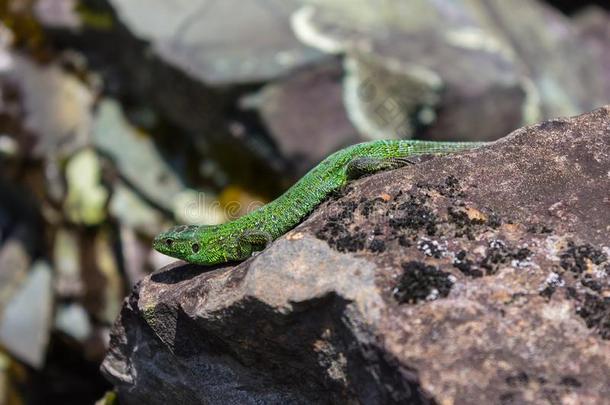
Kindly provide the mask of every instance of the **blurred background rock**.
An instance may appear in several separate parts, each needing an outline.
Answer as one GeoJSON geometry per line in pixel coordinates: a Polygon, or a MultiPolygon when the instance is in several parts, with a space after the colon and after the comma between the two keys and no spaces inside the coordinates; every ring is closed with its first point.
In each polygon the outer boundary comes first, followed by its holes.
{"type": "Polygon", "coordinates": [[[173,223],[218,223],[240,215],[278,195],[326,155],[349,144],[378,138],[411,138],[441,140],[494,140],[521,126],[547,118],[577,114],[610,102],[610,15],[606,1],[466,0],[326,0],[0,0],[0,404],[91,404],[110,388],[97,371],[107,346],[108,332],[128,291],[144,275],[169,261],[150,250],[151,237],[173,223]]]}

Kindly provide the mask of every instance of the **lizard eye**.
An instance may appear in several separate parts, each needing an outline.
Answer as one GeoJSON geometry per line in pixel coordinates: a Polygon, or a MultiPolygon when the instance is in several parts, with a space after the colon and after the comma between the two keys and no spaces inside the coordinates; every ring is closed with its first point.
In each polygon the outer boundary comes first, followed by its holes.
{"type": "Polygon", "coordinates": [[[173,243],[173,240],[171,239],[166,239],[165,241],[165,245],[168,247],[172,247],[173,243]]]}
{"type": "Polygon", "coordinates": [[[193,253],[197,253],[200,249],[200,245],[196,243],[195,242],[192,246],[192,249],[193,253]]]}

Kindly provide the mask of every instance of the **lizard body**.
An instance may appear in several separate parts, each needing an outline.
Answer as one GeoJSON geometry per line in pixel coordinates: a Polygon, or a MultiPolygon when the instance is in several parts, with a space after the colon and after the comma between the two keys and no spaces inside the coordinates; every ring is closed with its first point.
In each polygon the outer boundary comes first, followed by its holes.
{"type": "Polygon", "coordinates": [[[281,196],[256,210],[233,221],[219,225],[184,225],[173,228],[158,235],[153,242],[153,248],[164,254],[198,264],[211,265],[232,261],[240,261],[265,248],[269,243],[296,226],[310,213],[332,192],[343,186],[352,178],[381,171],[394,169],[410,163],[407,159],[412,156],[427,154],[444,154],[473,148],[486,144],[479,142],[442,142],[403,140],[380,140],[353,145],[332,154],[312,169],[281,196]]]}

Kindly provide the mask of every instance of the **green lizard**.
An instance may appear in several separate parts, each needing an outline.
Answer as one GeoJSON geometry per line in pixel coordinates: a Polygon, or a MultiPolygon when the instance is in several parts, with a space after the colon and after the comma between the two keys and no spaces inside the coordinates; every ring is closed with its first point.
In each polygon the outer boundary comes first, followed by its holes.
{"type": "Polygon", "coordinates": [[[408,158],[415,155],[432,154],[444,154],[473,148],[486,144],[481,142],[440,142],[405,140],[380,140],[353,145],[332,154],[311,170],[281,196],[256,210],[233,221],[219,225],[184,225],[173,228],[158,235],[153,242],[154,249],[166,255],[197,264],[212,265],[232,261],[240,261],[263,249],[271,242],[297,225],[333,191],[343,186],[351,179],[381,171],[395,169],[410,163],[408,158]]]}

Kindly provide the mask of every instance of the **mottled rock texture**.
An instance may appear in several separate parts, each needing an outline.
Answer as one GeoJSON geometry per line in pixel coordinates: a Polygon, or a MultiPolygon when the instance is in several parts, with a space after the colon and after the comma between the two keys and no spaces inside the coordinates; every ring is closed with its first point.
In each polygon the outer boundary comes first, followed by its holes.
{"type": "Polygon", "coordinates": [[[129,296],[112,333],[110,350],[101,368],[125,404],[198,403],[414,403],[607,403],[610,393],[610,240],[610,106],[574,118],[553,120],[518,130],[491,146],[468,153],[418,161],[416,165],[358,180],[318,208],[306,221],[257,256],[240,264],[209,268],[174,263],[141,282],[129,296]]]}

